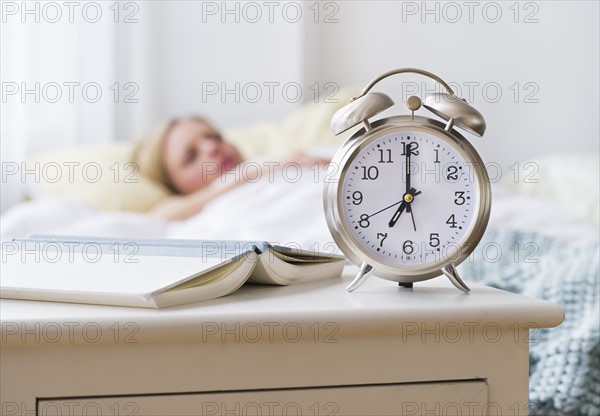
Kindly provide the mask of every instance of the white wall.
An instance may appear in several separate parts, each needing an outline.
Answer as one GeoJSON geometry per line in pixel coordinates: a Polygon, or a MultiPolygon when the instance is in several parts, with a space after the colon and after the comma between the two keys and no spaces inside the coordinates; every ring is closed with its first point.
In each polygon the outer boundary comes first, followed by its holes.
{"type": "Polygon", "coordinates": [[[244,8],[243,3],[235,2],[224,5],[220,2],[186,2],[147,4],[143,7],[161,8],[160,36],[154,50],[155,65],[159,67],[158,83],[148,87],[160,89],[159,116],[177,116],[196,112],[211,118],[218,124],[224,126],[240,124],[281,117],[294,107],[294,103],[283,99],[282,87],[289,82],[302,84],[302,22],[289,23],[275,15],[271,24],[265,8],[244,8]],[[268,96],[270,84],[274,94],[271,101],[268,96]],[[251,22],[259,17],[258,12],[261,17],[255,24],[251,22]],[[223,93],[228,89],[232,93],[223,93]]]}
{"type": "MultiPolygon", "coordinates": [[[[201,113],[224,125],[246,123],[262,119],[274,119],[287,113],[297,104],[282,99],[281,87],[275,87],[277,94],[272,102],[268,100],[266,83],[302,83],[303,41],[303,27],[301,18],[297,23],[290,23],[279,17],[270,22],[267,15],[256,23],[245,20],[253,18],[252,11],[240,2],[227,3],[183,1],[81,2],[75,9],[69,22],[69,8],[60,2],[50,2],[57,7],[47,8],[43,2],[24,3],[12,1],[2,5],[2,83],[24,83],[29,90],[36,83],[40,83],[42,92],[37,98],[30,94],[22,98],[20,92],[3,97],[3,134],[23,156],[44,148],[80,142],[128,139],[147,130],[167,117],[201,113]],[[98,83],[102,88],[102,99],[93,104],[82,98],[78,90],[74,102],[69,102],[65,82],[98,83]],[[238,99],[233,93],[222,97],[220,93],[203,97],[203,87],[209,84],[236,90],[236,83],[240,83],[238,99]],[[57,103],[44,99],[43,88],[52,82],[61,85],[63,96],[57,103]],[[102,16],[97,22],[89,22],[82,11],[86,4],[97,4],[102,16]],[[253,98],[253,88],[243,90],[251,82],[260,86],[265,96],[256,102],[243,99],[243,92],[253,98]],[[118,100],[110,88],[116,82],[120,83],[118,100]],[[57,9],[63,16],[55,22],[48,21],[55,18],[57,9]],[[135,83],[135,88],[125,88],[126,83],[135,83]],[[115,4],[119,4],[119,15],[115,11],[115,4]]],[[[87,12],[94,16],[94,7],[87,12]]]]}
{"type": "MultiPolygon", "coordinates": [[[[461,93],[486,117],[488,129],[484,139],[473,139],[485,160],[506,164],[545,153],[571,151],[599,153],[599,2],[519,2],[519,23],[515,23],[514,2],[475,2],[471,20],[467,2],[404,2],[350,1],[339,2],[338,23],[313,25],[313,50],[307,57],[310,76],[324,80],[335,80],[343,84],[365,84],[378,74],[397,67],[418,67],[426,69],[461,87],[461,93]],[[496,17],[497,4],[502,14],[497,23],[491,23],[496,17]],[[515,97],[515,83],[519,83],[520,95],[515,97]],[[495,99],[497,86],[501,88],[501,98],[495,99]],[[538,23],[524,23],[527,16],[538,23]],[[475,93],[469,95],[469,84],[475,93]],[[458,20],[457,10],[463,14],[458,20]],[[424,15],[425,10],[435,11],[424,15]]],[[[416,82],[419,87],[423,78],[400,76],[400,81],[384,81],[380,88],[400,104],[403,98],[401,81],[416,82]]],[[[405,111],[400,105],[395,111],[405,111]]]]}

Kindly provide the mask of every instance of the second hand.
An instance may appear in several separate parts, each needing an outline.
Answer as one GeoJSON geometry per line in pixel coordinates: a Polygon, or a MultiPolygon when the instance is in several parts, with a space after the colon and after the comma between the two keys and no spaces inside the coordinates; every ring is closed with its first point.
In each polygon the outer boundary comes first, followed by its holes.
{"type": "Polygon", "coordinates": [[[411,216],[414,230],[415,232],[417,231],[414,216],[413,211],[411,207],[411,204],[408,204],[407,208],[407,212],[409,212],[411,216]]]}
{"type": "MultiPolygon", "coordinates": [[[[399,204],[405,202],[404,199],[401,199],[401,200],[388,206],[388,207],[382,209],[370,215],[368,215],[368,218],[370,218],[373,216],[374,216],[399,204]]],[[[418,191],[414,193],[413,196],[417,196],[417,195],[421,194],[421,191],[418,191]]]]}

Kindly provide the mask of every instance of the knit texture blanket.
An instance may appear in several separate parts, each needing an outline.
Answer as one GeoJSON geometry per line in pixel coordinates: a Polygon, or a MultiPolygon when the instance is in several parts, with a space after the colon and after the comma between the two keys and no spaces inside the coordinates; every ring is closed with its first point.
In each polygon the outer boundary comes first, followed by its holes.
{"type": "Polygon", "coordinates": [[[558,328],[530,330],[530,376],[529,387],[530,415],[600,415],[600,353],[599,256],[600,248],[597,243],[582,245],[567,245],[539,234],[505,230],[489,230],[471,257],[458,267],[465,282],[477,282],[504,290],[550,301],[559,304],[565,312],[565,321],[558,328]]]}

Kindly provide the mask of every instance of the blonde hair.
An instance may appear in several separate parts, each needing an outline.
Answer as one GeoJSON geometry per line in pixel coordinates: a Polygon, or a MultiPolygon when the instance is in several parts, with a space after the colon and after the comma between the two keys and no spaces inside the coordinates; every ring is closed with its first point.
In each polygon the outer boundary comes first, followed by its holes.
{"type": "Polygon", "coordinates": [[[163,160],[163,155],[166,138],[171,129],[178,121],[175,118],[161,124],[150,133],[139,138],[135,143],[132,156],[132,160],[137,166],[140,173],[152,180],[166,187],[172,192],[176,192],[166,172],[163,160]]]}
{"type": "Polygon", "coordinates": [[[193,115],[182,119],[171,119],[161,124],[150,133],[139,138],[135,144],[132,157],[132,161],[137,164],[140,173],[154,181],[164,186],[171,192],[177,194],[181,193],[177,188],[168,174],[165,167],[163,155],[167,138],[171,129],[179,122],[189,120],[210,124],[210,122],[202,117],[193,115]]]}

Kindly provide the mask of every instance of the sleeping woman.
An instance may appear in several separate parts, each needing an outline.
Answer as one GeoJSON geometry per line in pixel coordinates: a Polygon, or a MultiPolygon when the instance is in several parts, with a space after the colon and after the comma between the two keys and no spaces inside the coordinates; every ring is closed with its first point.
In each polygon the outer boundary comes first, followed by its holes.
{"type": "Polygon", "coordinates": [[[244,175],[226,175],[225,173],[238,168],[244,161],[238,149],[232,144],[226,141],[216,129],[207,121],[198,117],[169,121],[152,134],[145,137],[137,143],[134,153],[134,161],[138,166],[141,173],[165,186],[172,194],[151,210],[150,214],[169,220],[186,219],[200,212],[206,204],[225,193],[244,183],[253,181],[262,176],[271,174],[270,170],[289,163],[301,165],[327,164],[329,160],[297,154],[276,165],[270,164],[254,164],[255,169],[243,169],[244,175]]]}

